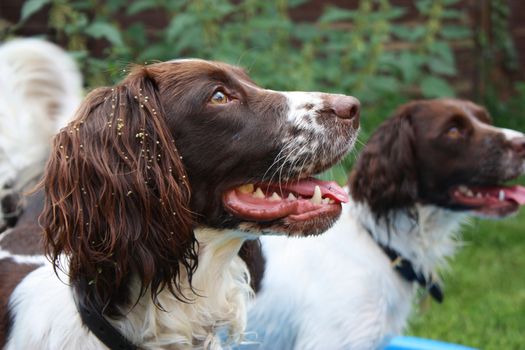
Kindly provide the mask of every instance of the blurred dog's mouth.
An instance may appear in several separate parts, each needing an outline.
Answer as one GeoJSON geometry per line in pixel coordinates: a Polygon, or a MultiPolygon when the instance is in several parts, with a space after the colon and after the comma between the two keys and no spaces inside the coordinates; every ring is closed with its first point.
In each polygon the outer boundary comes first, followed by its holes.
{"type": "Polygon", "coordinates": [[[513,186],[496,185],[492,186],[470,186],[462,185],[454,187],[450,191],[450,197],[454,203],[467,207],[474,213],[483,217],[496,218],[502,218],[510,215],[516,213],[521,205],[525,205],[525,187],[517,185],[513,186]]]}

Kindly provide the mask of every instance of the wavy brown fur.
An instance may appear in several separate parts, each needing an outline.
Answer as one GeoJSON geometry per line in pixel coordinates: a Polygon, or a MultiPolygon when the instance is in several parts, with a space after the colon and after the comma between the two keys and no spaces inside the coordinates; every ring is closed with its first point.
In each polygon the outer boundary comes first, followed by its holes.
{"type": "Polygon", "coordinates": [[[190,281],[197,264],[196,243],[192,228],[192,214],[189,209],[190,190],[185,171],[168,126],[162,102],[169,97],[160,95],[155,78],[155,67],[138,67],[121,83],[113,88],[100,88],[91,92],[77,113],[76,118],[54,138],[51,156],[46,168],[43,184],[46,194],[45,207],[40,219],[45,232],[46,252],[58,268],[64,253],[69,264],[69,275],[73,283],[84,280],[93,287],[87,299],[107,308],[108,314],[118,314],[116,306],[126,298],[130,272],[138,275],[141,285],[141,296],[149,287],[153,301],[165,287],[178,298],[184,299],[178,281],[182,268],[190,281]]]}
{"type": "Polygon", "coordinates": [[[413,140],[414,140],[410,111],[413,105],[407,104],[398,109],[392,117],[380,125],[371,137],[359,158],[358,162],[350,176],[349,182],[352,196],[357,202],[366,202],[377,217],[385,216],[393,209],[406,208],[413,204],[417,198],[417,171],[415,163],[413,140]]]}

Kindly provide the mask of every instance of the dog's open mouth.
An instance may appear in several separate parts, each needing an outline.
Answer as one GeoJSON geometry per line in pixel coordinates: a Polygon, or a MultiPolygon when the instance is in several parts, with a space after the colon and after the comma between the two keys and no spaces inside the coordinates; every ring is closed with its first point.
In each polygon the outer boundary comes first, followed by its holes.
{"type": "Polygon", "coordinates": [[[462,185],[456,187],[451,190],[451,198],[457,203],[470,208],[476,213],[485,217],[501,218],[512,214],[518,211],[520,205],[525,205],[525,187],[516,185],[514,186],[489,186],[485,187],[477,186],[466,186],[462,185]]]}
{"type": "Polygon", "coordinates": [[[225,206],[232,214],[245,220],[261,222],[286,218],[289,222],[298,222],[311,220],[321,216],[335,216],[340,214],[342,202],[348,202],[349,198],[346,192],[334,182],[323,181],[312,178],[308,178],[299,181],[287,183],[274,183],[246,184],[230,190],[223,195],[223,201],[225,206]]]}

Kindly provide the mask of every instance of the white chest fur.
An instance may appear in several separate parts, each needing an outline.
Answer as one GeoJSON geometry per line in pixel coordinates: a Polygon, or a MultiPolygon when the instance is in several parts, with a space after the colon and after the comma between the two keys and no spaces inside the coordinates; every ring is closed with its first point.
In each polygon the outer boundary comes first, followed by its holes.
{"type": "MultiPolygon", "coordinates": [[[[245,263],[236,255],[243,241],[239,234],[208,229],[198,229],[196,234],[200,244],[199,265],[193,280],[193,288],[200,296],[192,295],[188,285],[182,287],[193,300],[189,303],[183,303],[177,300],[166,290],[159,295],[159,301],[166,311],[162,311],[155,307],[147,293],[123,320],[111,321],[127,338],[146,349],[221,349],[220,340],[214,333],[220,326],[229,328],[233,340],[239,340],[242,336],[246,322],[246,304],[252,293],[249,283],[249,276],[245,263]]],[[[10,300],[13,313],[13,325],[6,349],[100,349],[104,347],[95,336],[86,330],[83,326],[73,300],[72,289],[61,281],[68,281],[64,274],[59,281],[50,264],[46,264],[28,275],[17,287],[10,300]]]]}
{"type": "Polygon", "coordinates": [[[375,240],[387,244],[412,260],[416,269],[420,269],[426,273],[434,270],[448,255],[452,254],[456,245],[453,233],[459,226],[462,216],[433,207],[416,207],[418,222],[411,221],[404,215],[393,217],[389,231],[384,225],[377,223],[365,206],[345,206],[341,219],[325,235],[303,239],[289,239],[278,237],[266,237],[262,239],[267,265],[262,289],[249,313],[249,331],[261,332],[262,345],[258,348],[309,349],[375,349],[391,334],[399,334],[404,328],[410,312],[416,286],[401,278],[375,240]],[[281,333],[288,333],[285,341],[281,333]],[[372,232],[374,239],[365,227],[372,232]]]}

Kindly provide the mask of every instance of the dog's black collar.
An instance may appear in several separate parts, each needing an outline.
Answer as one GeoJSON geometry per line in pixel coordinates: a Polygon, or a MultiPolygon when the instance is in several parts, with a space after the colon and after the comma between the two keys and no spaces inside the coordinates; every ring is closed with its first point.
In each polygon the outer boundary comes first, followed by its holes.
{"type": "MultiPolygon", "coordinates": [[[[112,325],[108,321],[103,315],[100,309],[95,307],[75,298],[76,305],[82,321],[85,326],[105,345],[112,350],[139,350],[140,348],[127,339],[123,334],[112,325]]],[[[81,283],[81,285],[86,283],[81,283]]]]}
{"type": "MultiPolygon", "coordinates": [[[[383,245],[376,241],[376,242],[383,251],[389,258],[392,264],[392,266],[403,278],[409,282],[416,282],[431,295],[433,299],[440,303],[443,303],[444,296],[442,288],[438,282],[432,276],[428,279],[420,272],[416,272],[411,261],[405,258],[399,253],[389,247],[383,245]]],[[[367,228],[365,228],[372,238],[373,238],[372,232],[367,228]]]]}

